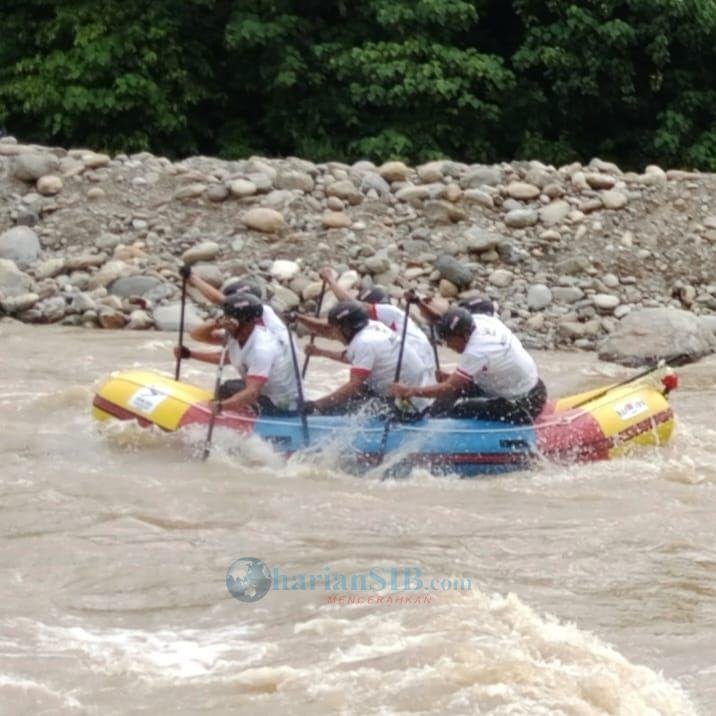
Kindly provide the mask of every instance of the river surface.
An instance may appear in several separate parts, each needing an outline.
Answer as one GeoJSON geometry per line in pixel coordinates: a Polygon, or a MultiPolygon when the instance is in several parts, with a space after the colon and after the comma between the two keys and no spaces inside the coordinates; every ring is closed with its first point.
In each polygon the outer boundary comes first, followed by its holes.
{"type": "MultiPolygon", "coordinates": [[[[597,714],[716,714],[716,359],[681,368],[681,387],[673,396],[679,427],[671,445],[621,460],[566,468],[544,465],[532,472],[481,480],[433,477],[419,470],[403,481],[342,474],[329,455],[309,462],[294,458],[287,464],[256,443],[239,446],[235,437],[218,431],[216,448],[206,464],[198,459],[204,433],[166,434],[118,423],[99,431],[89,415],[94,386],[112,370],[140,366],[173,371],[169,334],[30,327],[0,321],[0,531],[0,714],[180,713],[185,714],[597,714]],[[359,603],[360,591],[338,594],[324,589],[272,590],[256,603],[239,602],[228,593],[225,580],[230,563],[250,555],[285,574],[350,575],[376,569],[420,569],[425,578],[469,578],[469,588],[433,591],[407,602],[410,592],[383,590],[384,602],[359,603]]],[[[628,371],[585,354],[553,352],[535,356],[553,396],[627,377],[628,371]]],[[[316,359],[309,372],[312,395],[338,384],[346,369],[316,359]]],[[[212,369],[188,361],[182,377],[210,387],[212,369]]]]}

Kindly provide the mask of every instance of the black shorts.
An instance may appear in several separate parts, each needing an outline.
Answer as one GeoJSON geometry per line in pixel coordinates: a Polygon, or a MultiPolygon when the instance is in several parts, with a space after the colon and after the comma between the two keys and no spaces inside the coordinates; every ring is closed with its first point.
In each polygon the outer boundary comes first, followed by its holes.
{"type": "MultiPolygon", "coordinates": [[[[259,414],[270,417],[284,417],[297,415],[297,411],[289,411],[278,408],[268,397],[261,395],[258,399],[254,406],[259,414]]],[[[231,379],[223,382],[219,388],[218,400],[225,400],[239,392],[245,389],[246,385],[244,379],[231,379]]]]}
{"type": "Polygon", "coordinates": [[[520,425],[532,424],[542,411],[547,399],[547,392],[543,381],[540,378],[534,388],[524,395],[512,399],[500,398],[488,398],[478,386],[471,382],[461,394],[459,398],[451,407],[443,408],[435,405],[431,411],[431,415],[435,416],[457,418],[467,418],[497,421],[520,425]]]}

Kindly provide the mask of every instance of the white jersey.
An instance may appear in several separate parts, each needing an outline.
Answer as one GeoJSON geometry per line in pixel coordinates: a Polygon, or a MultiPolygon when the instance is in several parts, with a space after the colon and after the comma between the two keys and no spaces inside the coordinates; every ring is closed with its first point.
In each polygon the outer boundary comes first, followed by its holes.
{"type": "Polygon", "coordinates": [[[485,315],[473,315],[474,329],[458,363],[457,372],[477,384],[489,397],[515,398],[523,395],[536,386],[538,379],[538,372],[535,362],[517,338],[499,318],[485,315]]]}
{"type": "MultiPolygon", "coordinates": [[[[406,345],[410,346],[424,365],[434,375],[437,369],[433,348],[428,338],[412,318],[408,317],[408,321],[406,333],[406,345]]],[[[402,333],[405,316],[405,312],[390,304],[374,304],[369,307],[369,314],[371,318],[387,326],[400,337],[402,333]]]]}
{"type": "Polygon", "coordinates": [[[286,343],[280,343],[274,335],[265,327],[256,324],[245,344],[241,346],[235,338],[230,338],[228,345],[228,353],[231,362],[243,378],[255,378],[264,382],[262,394],[269,398],[277,408],[284,410],[295,410],[297,406],[297,388],[295,370],[286,343]]]}
{"type": "MultiPolygon", "coordinates": [[[[389,386],[394,382],[400,347],[400,338],[383,323],[369,320],[369,324],[355,335],[346,349],[346,355],[351,365],[351,373],[366,376],[368,387],[378,396],[390,397],[389,386]]],[[[434,383],[434,377],[406,341],[404,349],[399,382],[412,386],[422,386],[434,383]]],[[[422,410],[433,401],[425,398],[413,398],[412,401],[416,408],[422,410]]]]}
{"type": "MultiPolygon", "coordinates": [[[[289,330],[287,326],[278,316],[274,310],[270,305],[264,304],[262,316],[260,322],[281,344],[288,348],[288,342],[289,330]]],[[[296,352],[299,365],[302,363],[303,355],[295,336],[291,333],[292,338],[296,352]]]]}

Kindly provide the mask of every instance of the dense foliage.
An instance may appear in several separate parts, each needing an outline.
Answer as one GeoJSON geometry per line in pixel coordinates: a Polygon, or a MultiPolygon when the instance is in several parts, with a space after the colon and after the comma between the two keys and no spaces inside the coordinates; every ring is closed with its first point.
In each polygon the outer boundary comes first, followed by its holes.
{"type": "Polygon", "coordinates": [[[716,2],[709,0],[469,0],[147,0],[4,0],[0,9],[0,124],[16,135],[36,141],[131,151],[146,149],[175,156],[198,152],[235,157],[252,153],[301,155],[315,160],[400,157],[414,161],[443,156],[472,161],[538,157],[555,163],[598,155],[637,167],[652,161],[716,170],[716,2]]]}

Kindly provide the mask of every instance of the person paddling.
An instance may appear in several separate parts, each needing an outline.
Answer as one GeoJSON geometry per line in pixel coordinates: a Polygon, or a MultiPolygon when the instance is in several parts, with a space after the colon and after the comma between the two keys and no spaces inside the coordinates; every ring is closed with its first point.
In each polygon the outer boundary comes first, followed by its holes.
{"type": "MultiPolygon", "coordinates": [[[[223,305],[224,316],[217,321],[207,323],[198,329],[198,340],[213,344],[223,344],[225,331],[229,336],[227,353],[228,359],[242,377],[238,380],[225,381],[220,387],[218,400],[211,403],[218,410],[235,410],[251,406],[264,415],[296,415],[298,400],[298,388],[291,356],[286,343],[281,343],[260,321],[264,307],[260,300],[249,292],[238,292],[228,296],[223,305]]],[[[183,357],[217,364],[221,357],[221,352],[199,352],[184,347],[183,357]]]]}
{"type": "MultiPolygon", "coordinates": [[[[226,285],[223,291],[214,287],[195,273],[187,265],[186,270],[189,284],[196,288],[209,300],[216,305],[222,306],[228,297],[237,294],[248,293],[259,299],[262,303],[262,310],[258,323],[266,327],[274,336],[277,340],[288,348],[287,339],[287,327],[271,306],[263,302],[263,293],[260,287],[256,282],[245,279],[237,279],[226,285]]],[[[202,336],[206,335],[204,328],[206,324],[202,324],[199,328],[190,331],[190,335],[194,340],[203,341],[202,336]]],[[[293,337],[294,347],[300,360],[302,360],[301,348],[293,337]]]]}
{"type": "Polygon", "coordinates": [[[492,316],[471,314],[465,308],[450,308],[440,319],[437,325],[438,333],[451,349],[461,354],[456,371],[442,382],[427,386],[412,386],[394,382],[390,387],[391,394],[401,398],[427,397],[437,399],[430,414],[454,417],[494,420],[519,424],[531,424],[544,408],[547,396],[546,389],[538,374],[536,364],[517,338],[500,320],[492,316]]]}
{"type": "MultiPolygon", "coordinates": [[[[390,303],[389,293],[382,287],[377,285],[359,292],[356,298],[358,302],[362,303],[371,320],[380,322],[401,336],[406,313],[390,303]]],[[[407,317],[406,344],[411,347],[430,372],[436,374],[436,365],[434,352],[430,341],[424,332],[411,317],[407,317]]],[[[324,280],[339,301],[352,300],[352,295],[336,281],[336,272],[329,267],[325,267],[319,273],[320,278],[324,280]]]]}
{"type": "MultiPolygon", "coordinates": [[[[321,335],[335,337],[347,346],[343,351],[324,351],[313,346],[310,354],[327,356],[351,365],[349,380],[332,393],[314,401],[308,401],[305,405],[307,412],[317,411],[326,414],[341,414],[364,408],[372,409],[376,412],[385,412],[387,408],[392,408],[394,402],[390,396],[389,385],[394,380],[400,352],[400,337],[380,322],[371,320],[367,310],[360,302],[352,300],[338,301],[328,314],[328,323],[324,324],[309,316],[297,316],[297,320],[312,330],[318,325],[321,335]]],[[[401,378],[409,387],[429,384],[433,378],[431,372],[423,364],[411,347],[405,343],[401,367],[401,378]]],[[[422,411],[430,405],[430,399],[419,398],[411,402],[417,411],[422,411]]]]}

